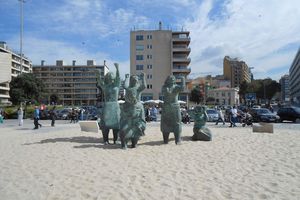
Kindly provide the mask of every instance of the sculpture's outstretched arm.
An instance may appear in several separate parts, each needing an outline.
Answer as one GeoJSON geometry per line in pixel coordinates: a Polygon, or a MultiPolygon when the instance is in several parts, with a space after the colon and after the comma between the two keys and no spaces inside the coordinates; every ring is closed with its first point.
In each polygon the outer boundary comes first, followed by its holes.
{"type": "Polygon", "coordinates": [[[141,76],[141,83],[139,88],[138,91],[139,92],[143,91],[146,87],[146,80],[145,73],[141,73],[140,78],[141,76]]]}
{"type": "Polygon", "coordinates": [[[125,74],[124,89],[125,87],[125,89],[129,87],[129,74],[125,74]]]}
{"type": "Polygon", "coordinates": [[[120,81],[122,80],[120,80],[119,65],[118,63],[114,63],[116,70],[116,76],[115,81],[115,85],[119,87],[120,85],[120,81]]]}

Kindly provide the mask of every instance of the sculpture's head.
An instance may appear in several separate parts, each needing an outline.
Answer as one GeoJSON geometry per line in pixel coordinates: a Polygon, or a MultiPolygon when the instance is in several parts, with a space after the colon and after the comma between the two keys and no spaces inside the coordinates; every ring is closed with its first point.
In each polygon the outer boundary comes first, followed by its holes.
{"type": "Polygon", "coordinates": [[[165,86],[166,85],[170,86],[176,83],[176,79],[175,76],[171,75],[169,76],[168,76],[165,82],[165,86]]]}
{"type": "Polygon", "coordinates": [[[134,75],[132,75],[131,77],[130,75],[129,87],[133,87],[137,86],[137,85],[139,82],[138,76],[134,75]]]}

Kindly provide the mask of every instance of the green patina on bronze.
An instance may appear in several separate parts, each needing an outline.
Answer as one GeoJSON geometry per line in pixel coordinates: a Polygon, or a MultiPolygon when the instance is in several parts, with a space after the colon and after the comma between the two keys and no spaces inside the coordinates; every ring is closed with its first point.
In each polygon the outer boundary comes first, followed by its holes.
{"type": "Polygon", "coordinates": [[[181,142],[181,136],[182,128],[181,119],[180,106],[178,102],[178,97],[179,93],[183,91],[185,87],[185,81],[184,77],[180,77],[181,81],[181,84],[179,85],[176,84],[176,78],[172,75],[168,76],[162,88],[162,93],[164,97],[164,102],[162,106],[161,125],[161,130],[163,134],[163,139],[165,144],[167,144],[169,140],[169,135],[172,131],[173,132],[175,137],[175,143],[178,144],[181,142]]]}
{"type": "Polygon", "coordinates": [[[130,76],[129,84],[128,85],[129,74],[126,74],[124,87],[126,92],[125,95],[125,103],[121,107],[122,113],[121,111],[120,129],[120,133],[119,131],[121,142],[122,148],[126,149],[128,141],[131,141],[132,145],[132,148],[135,148],[140,137],[140,136],[144,135],[145,127],[146,129],[146,124],[144,110],[143,106],[140,101],[140,97],[141,93],[146,87],[145,74],[143,73],[139,76],[134,75],[130,76]],[[140,82],[141,79],[141,84],[140,82]]]}
{"type": "Polygon", "coordinates": [[[115,63],[116,70],[116,74],[115,79],[112,72],[107,73],[104,78],[104,81],[100,78],[97,79],[97,87],[101,89],[104,95],[104,99],[103,110],[101,114],[100,128],[102,131],[104,143],[107,144],[109,143],[109,130],[112,129],[113,131],[113,139],[115,144],[118,138],[118,134],[120,127],[120,109],[118,101],[119,90],[120,86],[120,82],[119,67],[117,63],[115,63]]]}
{"type": "Polygon", "coordinates": [[[194,135],[192,136],[192,140],[211,141],[211,131],[205,126],[207,119],[208,121],[208,116],[206,112],[206,107],[204,106],[196,106],[191,114],[194,119],[194,125],[193,129],[194,135]]]}

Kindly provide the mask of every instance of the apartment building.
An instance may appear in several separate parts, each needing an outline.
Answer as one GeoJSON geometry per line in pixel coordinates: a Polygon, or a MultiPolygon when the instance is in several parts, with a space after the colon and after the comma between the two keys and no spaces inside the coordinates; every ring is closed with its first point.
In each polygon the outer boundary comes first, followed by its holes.
{"type": "MultiPolygon", "coordinates": [[[[163,100],[161,89],[166,79],[169,75],[173,75],[177,78],[177,82],[180,82],[179,76],[185,77],[187,84],[190,81],[187,77],[191,70],[189,66],[191,59],[188,57],[191,51],[189,46],[190,42],[189,31],[181,31],[163,30],[160,22],[159,30],[135,30],[130,32],[130,74],[134,76],[145,72],[146,78],[147,86],[141,95],[141,100],[144,101],[152,99],[158,99],[163,100]]],[[[188,101],[188,94],[189,92],[187,88],[179,95],[179,100],[188,101]]]]}
{"type": "Polygon", "coordinates": [[[245,81],[250,83],[253,78],[253,76],[250,69],[247,64],[243,61],[242,61],[237,58],[230,58],[229,56],[225,56],[223,62],[223,67],[224,77],[225,79],[230,80],[232,89],[233,88],[235,87],[239,87],[241,83],[245,81]]]}
{"type": "Polygon", "coordinates": [[[298,52],[297,51],[296,55],[289,70],[289,74],[290,80],[289,78],[290,92],[290,99],[292,102],[293,103],[300,104],[300,67],[300,49],[299,47],[298,52]]]}
{"type": "Polygon", "coordinates": [[[287,74],[283,76],[282,76],[280,80],[279,81],[279,82],[281,86],[281,101],[284,102],[289,102],[290,100],[290,96],[289,81],[289,75],[287,74]]]}
{"type": "Polygon", "coordinates": [[[91,60],[88,60],[86,65],[76,65],[76,61],[74,60],[71,65],[67,65],[61,60],[57,60],[55,65],[45,65],[44,61],[41,62],[41,65],[37,65],[33,66],[33,72],[37,78],[41,79],[45,85],[50,98],[51,94],[57,94],[59,100],[58,104],[67,105],[96,105],[97,101],[101,100],[101,91],[96,87],[97,81],[97,75],[96,71],[99,71],[102,78],[109,71],[107,65],[96,65],[95,61],[91,60]]]}
{"type": "Polygon", "coordinates": [[[6,43],[4,42],[0,42],[0,104],[10,104],[9,97],[10,99],[9,92],[9,84],[13,77],[15,77],[22,73],[31,73],[32,71],[32,64],[30,60],[26,57],[23,54],[22,59],[22,67],[21,64],[21,55],[9,49],[6,43]]]}

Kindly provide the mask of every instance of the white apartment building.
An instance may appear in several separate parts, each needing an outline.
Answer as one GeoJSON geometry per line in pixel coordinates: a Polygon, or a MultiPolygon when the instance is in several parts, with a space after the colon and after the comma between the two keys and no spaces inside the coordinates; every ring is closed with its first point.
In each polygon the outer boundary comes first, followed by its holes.
{"type": "Polygon", "coordinates": [[[101,91],[96,87],[97,81],[97,75],[96,71],[99,71],[101,77],[103,78],[105,74],[109,71],[107,65],[96,65],[95,60],[88,60],[86,65],[76,65],[76,61],[74,60],[71,65],[67,65],[61,60],[57,60],[55,65],[45,65],[44,61],[41,62],[41,65],[33,65],[33,72],[37,78],[42,80],[49,95],[53,94],[57,95],[59,99],[58,103],[64,105],[96,105],[102,98],[101,91]]]}
{"type": "Polygon", "coordinates": [[[32,64],[30,60],[24,56],[22,56],[22,67],[21,64],[21,56],[15,52],[9,49],[5,42],[0,42],[0,104],[10,104],[9,97],[10,99],[9,92],[9,84],[13,77],[15,77],[22,73],[31,73],[32,71],[32,64]]]}

